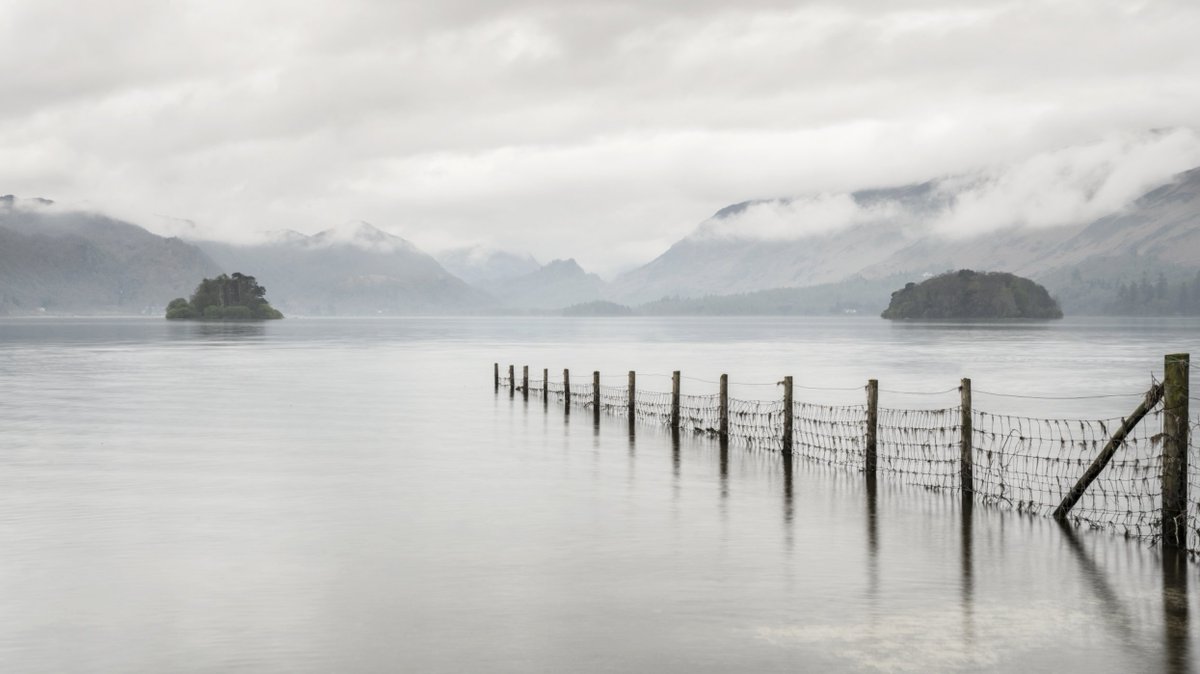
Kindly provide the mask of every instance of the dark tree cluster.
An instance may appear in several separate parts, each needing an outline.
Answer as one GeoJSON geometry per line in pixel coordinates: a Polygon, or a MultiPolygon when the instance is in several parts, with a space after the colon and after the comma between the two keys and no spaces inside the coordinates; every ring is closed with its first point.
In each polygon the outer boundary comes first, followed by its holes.
{"type": "Polygon", "coordinates": [[[981,273],[965,269],[940,275],[919,283],[908,283],[904,288],[893,293],[889,306],[881,316],[887,319],[1008,319],[1015,318],[1058,319],[1063,315],[1059,306],[1044,287],[1031,280],[1002,272],[981,273]]]}
{"type": "Polygon", "coordinates": [[[1116,293],[1117,297],[1108,308],[1108,313],[1119,315],[1162,316],[1176,315],[1193,316],[1200,315],[1200,271],[1191,279],[1182,279],[1175,282],[1168,281],[1165,274],[1160,273],[1155,281],[1151,282],[1147,275],[1143,275],[1140,281],[1119,284],[1116,293]]]}
{"type": "Polygon", "coordinates": [[[257,283],[255,277],[235,272],[231,275],[224,274],[212,279],[204,278],[197,287],[190,300],[176,298],[169,303],[166,313],[166,319],[247,320],[282,319],[282,313],[270,306],[265,297],[266,289],[257,283]]]}

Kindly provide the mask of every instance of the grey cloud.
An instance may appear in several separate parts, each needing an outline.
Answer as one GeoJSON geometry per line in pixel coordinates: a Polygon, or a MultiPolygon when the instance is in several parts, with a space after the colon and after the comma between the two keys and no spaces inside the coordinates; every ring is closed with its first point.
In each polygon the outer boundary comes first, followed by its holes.
{"type": "Polygon", "coordinates": [[[587,267],[610,271],[651,257],[724,204],[751,198],[835,192],[957,173],[1155,128],[1192,126],[1200,113],[1193,37],[1200,28],[1200,8],[1189,2],[1050,1],[785,3],[781,2],[449,2],[321,1],[68,3],[42,0],[10,0],[0,15],[0,62],[7,73],[0,105],[0,192],[36,194],[110,210],[153,227],[158,213],[194,220],[214,237],[245,238],[257,231],[288,228],[311,232],[351,219],[364,219],[430,247],[477,243],[528,251],[540,258],[575,257],[587,267]]]}

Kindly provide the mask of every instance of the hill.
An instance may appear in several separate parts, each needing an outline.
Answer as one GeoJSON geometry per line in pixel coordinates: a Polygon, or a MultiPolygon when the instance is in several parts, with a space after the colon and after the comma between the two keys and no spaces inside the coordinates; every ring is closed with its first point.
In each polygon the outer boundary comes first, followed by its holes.
{"type": "Polygon", "coordinates": [[[61,209],[45,199],[21,200],[9,194],[0,198],[0,314],[63,313],[159,313],[170,299],[191,292],[198,278],[220,274],[220,267],[200,249],[179,239],[157,236],[136,225],[99,214],[61,209]]]}

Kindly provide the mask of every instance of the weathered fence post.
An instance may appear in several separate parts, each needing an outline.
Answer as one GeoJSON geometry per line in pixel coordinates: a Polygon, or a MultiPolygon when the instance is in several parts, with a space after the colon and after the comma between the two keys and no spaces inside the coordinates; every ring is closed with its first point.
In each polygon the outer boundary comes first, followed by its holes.
{"type": "Polygon", "coordinates": [[[877,466],[877,439],[878,417],[878,380],[870,379],[867,385],[867,409],[864,465],[864,469],[868,476],[875,476],[877,466]]]}
{"type": "Polygon", "coordinates": [[[1161,498],[1162,510],[1161,528],[1164,547],[1186,549],[1187,545],[1188,460],[1189,428],[1189,379],[1190,353],[1168,354],[1164,359],[1164,381],[1162,434],[1163,441],[1161,498]]]}
{"type": "Polygon", "coordinates": [[[672,375],[671,419],[670,423],[672,430],[678,431],[680,424],[680,371],[674,371],[672,375]]]}
{"type": "Polygon", "coordinates": [[[600,371],[594,371],[593,376],[592,394],[593,404],[593,412],[594,420],[598,422],[600,415],[601,400],[600,391],[600,371]]]}
{"type": "Polygon", "coordinates": [[[794,419],[793,388],[793,376],[785,376],[783,380],[784,392],[783,409],[783,451],[790,452],[793,446],[793,423],[794,419]]]}
{"type": "Polygon", "coordinates": [[[543,401],[546,402],[548,401],[548,390],[549,386],[548,375],[548,368],[543,368],[543,383],[542,387],[543,397],[543,401]]]}
{"type": "Polygon", "coordinates": [[[721,374],[719,388],[719,438],[728,439],[728,416],[729,412],[728,397],[728,378],[727,374],[721,374]]]}
{"type": "Polygon", "coordinates": [[[964,495],[973,494],[973,426],[971,380],[964,377],[961,381],[960,393],[961,397],[961,441],[960,464],[960,486],[964,495]]]}
{"type": "Polygon", "coordinates": [[[514,395],[515,389],[515,371],[514,367],[511,363],[508,367],[508,371],[509,389],[510,397],[514,395]]]}
{"type": "Polygon", "coordinates": [[[564,404],[566,413],[569,414],[571,399],[571,395],[569,375],[569,369],[564,369],[563,374],[564,404]]]}
{"type": "Polygon", "coordinates": [[[529,396],[529,366],[524,364],[523,369],[523,381],[522,385],[523,395],[524,400],[528,400],[529,396]]]}
{"type": "Polygon", "coordinates": [[[500,388],[500,366],[498,362],[494,364],[494,387],[496,392],[498,392],[500,388]]]}
{"type": "Polygon", "coordinates": [[[636,376],[635,371],[628,371],[628,415],[631,420],[635,419],[636,407],[636,376]]]}

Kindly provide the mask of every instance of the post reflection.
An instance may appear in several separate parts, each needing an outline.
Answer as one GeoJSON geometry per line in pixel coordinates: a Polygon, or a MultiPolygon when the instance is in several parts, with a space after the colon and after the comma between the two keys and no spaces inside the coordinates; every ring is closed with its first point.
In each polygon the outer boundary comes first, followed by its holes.
{"type": "Polygon", "coordinates": [[[680,442],[680,433],[678,429],[672,429],[671,434],[672,458],[673,477],[675,478],[676,489],[678,492],[678,479],[680,475],[681,449],[680,442]]]}
{"type": "Polygon", "coordinates": [[[719,437],[719,459],[720,491],[722,500],[727,499],[729,492],[728,484],[729,462],[729,442],[726,436],[719,437]]]}
{"type": "Polygon", "coordinates": [[[790,526],[793,521],[794,512],[793,493],[793,457],[792,452],[786,450],[782,452],[782,460],[784,479],[784,521],[790,533],[790,526]]]}
{"type": "MultiPolygon", "coordinates": [[[[879,549],[877,499],[877,477],[872,471],[865,475],[866,487],[867,543],[867,585],[868,599],[872,607],[876,608],[879,595],[879,549]]],[[[871,613],[872,619],[876,614],[874,609],[871,613]]]]}
{"type": "Polygon", "coordinates": [[[1185,551],[1173,548],[1163,549],[1162,565],[1165,656],[1164,671],[1173,674],[1181,674],[1193,671],[1190,656],[1190,644],[1191,634],[1189,628],[1188,579],[1190,562],[1185,551]]]}
{"type": "Polygon", "coordinates": [[[973,540],[973,517],[974,503],[973,496],[968,493],[964,493],[961,498],[960,552],[960,599],[963,611],[964,638],[967,644],[973,644],[975,639],[974,607],[973,540]]]}

